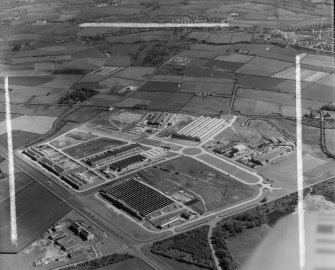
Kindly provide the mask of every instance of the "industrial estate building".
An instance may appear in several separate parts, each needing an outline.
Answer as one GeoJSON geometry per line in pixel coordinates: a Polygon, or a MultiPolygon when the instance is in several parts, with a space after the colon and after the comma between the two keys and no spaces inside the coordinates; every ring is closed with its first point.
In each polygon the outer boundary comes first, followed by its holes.
{"type": "Polygon", "coordinates": [[[134,178],[131,178],[118,182],[108,187],[100,192],[101,195],[109,201],[118,207],[124,210],[130,214],[142,220],[144,218],[155,212],[161,211],[165,208],[172,206],[176,204],[174,201],[167,197],[163,194],[159,192],[139,181],[134,178]]]}
{"type": "Polygon", "coordinates": [[[73,188],[79,190],[85,188],[92,185],[97,181],[99,181],[99,177],[95,173],[90,171],[86,168],[47,145],[38,145],[26,149],[22,152],[33,160],[37,162],[44,168],[55,175],[73,188]],[[43,149],[43,151],[40,150],[43,149]]]}
{"type": "Polygon", "coordinates": [[[208,117],[201,116],[189,124],[188,125],[172,135],[172,137],[177,138],[190,140],[197,141],[202,141],[209,137],[213,133],[227,125],[228,121],[223,119],[208,117]]]}
{"type": "Polygon", "coordinates": [[[145,156],[141,154],[137,154],[132,156],[131,156],[114,162],[103,168],[101,171],[106,174],[107,177],[110,177],[112,175],[118,174],[131,170],[138,168],[142,166],[147,162],[150,160],[145,156]]]}
{"type": "Polygon", "coordinates": [[[99,166],[99,165],[107,163],[121,157],[137,152],[142,150],[142,149],[141,145],[137,144],[128,144],[123,146],[110,149],[100,153],[94,155],[87,158],[83,159],[84,162],[90,166],[99,166]]]}
{"type": "Polygon", "coordinates": [[[158,127],[164,126],[169,120],[170,118],[170,114],[167,112],[154,112],[156,113],[151,113],[147,116],[146,120],[148,125],[152,125],[158,127]]]}

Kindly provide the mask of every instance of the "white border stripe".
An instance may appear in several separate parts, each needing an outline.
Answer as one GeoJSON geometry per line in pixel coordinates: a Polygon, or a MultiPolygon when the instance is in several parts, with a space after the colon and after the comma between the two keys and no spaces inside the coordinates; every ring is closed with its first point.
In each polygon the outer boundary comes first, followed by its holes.
{"type": "Polygon", "coordinates": [[[305,239],[304,218],[303,183],[303,171],[302,148],[302,127],[301,120],[302,116],[301,105],[301,92],[300,55],[297,55],[296,58],[296,123],[297,151],[297,178],[298,200],[298,215],[299,237],[299,265],[301,270],[304,269],[305,263],[305,239]]]}
{"type": "Polygon", "coordinates": [[[8,77],[5,77],[5,91],[6,113],[6,128],[7,134],[8,156],[8,163],[9,181],[9,185],[10,207],[10,211],[11,233],[11,241],[13,245],[17,245],[17,233],[16,210],[16,206],[15,189],[14,166],[13,154],[12,133],[11,119],[10,102],[9,96],[8,77]]]}
{"type": "Polygon", "coordinates": [[[131,23],[113,22],[107,23],[109,22],[105,23],[82,23],[78,25],[81,27],[110,27],[131,28],[182,28],[188,27],[192,28],[203,27],[209,28],[222,27],[227,27],[231,25],[228,23],[131,23]]]}

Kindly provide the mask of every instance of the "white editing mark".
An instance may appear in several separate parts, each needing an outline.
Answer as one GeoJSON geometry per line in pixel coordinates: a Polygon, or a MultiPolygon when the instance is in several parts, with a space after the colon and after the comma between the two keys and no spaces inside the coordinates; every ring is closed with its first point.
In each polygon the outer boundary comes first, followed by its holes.
{"type": "Polygon", "coordinates": [[[83,23],[78,25],[81,27],[113,27],[118,28],[116,27],[125,28],[177,28],[183,28],[187,27],[194,28],[199,28],[203,27],[207,28],[226,27],[230,26],[230,24],[228,23],[123,23],[114,22],[110,23],[83,23]]]}
{"type": "Polygon", "coordinates": [[[11,236],[11,242],[15,245],[17,245],[17,232],[16,213],[16,209],[15,188],[14,167],[13,154],[12,133],[11,120],[10,101],[9,96],[8,77],[5,77],[5,91],[6,113],[6,128],[7,134],[8,156],[8,163],[9,185],[10,207],[11,236]]]}
{"type": "Polygon", "coordinates": [[[300,55],[297,55],[296,58],[296,119],[297,127],[296,125],[297,149],[297,178],[298,200],[298,215],[299,237],[299,265],[301,270],[304,269],[305,263],[305,237],[304,218],[303,183],[303,172],[302,149],[302,127],[301,120],[302,116],[301,107],[301,84],[300,61],[300,55]]]}

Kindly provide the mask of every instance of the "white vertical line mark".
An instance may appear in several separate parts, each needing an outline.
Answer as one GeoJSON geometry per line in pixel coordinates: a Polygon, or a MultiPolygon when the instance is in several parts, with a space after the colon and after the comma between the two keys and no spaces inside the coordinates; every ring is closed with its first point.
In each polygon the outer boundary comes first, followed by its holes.
{"type": "Polygon", "coordinates": [[[297,55],[296,58],[296,119],[297,127],[296,125],[297,149],[297,178],[298,200],[298,215],[299,237],[299,266],[301,270],[303,270],[305,265],[305,240],[304,217],[304,213],[303,190],[303,171],[302,148],[302,127],[301,120],[302,116],[301,107],[301,84],[300,61],[300,55],[297,55]]]}
{"type": "Polygon", "coordinates": [[[208,28],[223,27],[227,27],[231,25],[228,23],[175,23],[136,23],[114,22],[108,22],[106,23],[82,23],[78,25],[81,27],[111,27],[132,28],[183,28],[187,27],[194,28],[198,28],[204,27],[208,28]]]}
{"type": "Polygon", "coordinates": [[[9,96],[8,77],[5,77],[5,91],[6,113],[6,128],[7,134],[8,156],[8,163],[9,181],[9,185],[10,207],[10,211],[11,233],[11,241],[13,245],[17,245],[17,234],[16,211],[16,206],[15,189],[14,166],[13,155],[12,132],[11,120],[10,101],[9,96]]]}

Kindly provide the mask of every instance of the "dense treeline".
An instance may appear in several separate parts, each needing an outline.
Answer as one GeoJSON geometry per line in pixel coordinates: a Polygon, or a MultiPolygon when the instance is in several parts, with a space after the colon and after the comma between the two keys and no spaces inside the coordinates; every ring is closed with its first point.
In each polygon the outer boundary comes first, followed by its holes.
{"type": "Polygon", "coordinates": [[[175,236],[161,241],[154,242],[151,248],[151,253],[157,254],[177,260],[183,262],[193,264],[209,269],[216,269],[215,264],[210,247],[208,241],[208,236],[209,226],[207,225],[175,236]]]}
{"type": "MultiPolygon", "coordinates": [[[[240,214],[226,218],[220,221],[213,230],[212,241],[217,257],[223,269],[236,269],[237,264],[227,248],[227,244],[225,239],[229,238],[241,233],[246,230],[265,224],[272,226],[282,217],[295,211],[298,199],[298,194],[296,192],[273,201],[260,205],[255,208],[246,211],[240,214]]],[[[304,191],[304,196],[308,193],[315,195],[320,195],[324,196],[326,200],[335,202],[335,180],[328,180],[315,185],[310,188],[306,188],[304,191]]]]}
{"type": "Polygon", "coordinates": [[[94,90],[83,88],[80,90],[74,90],[69,92],[62,97],[59,101],[60,104],[74,104],[78,102],[82,102],[95,95],[99,92],[94,90]]]}
{"type": "Polygon", "coordinates": [[[329,180],[325,181],[313,186],[312,189],[311,195],[321,195],[325,197],[325,199],[334,203],[335,203],[335,181],[333,180],[329,180]]]}
{"type": "Polygon", "coordinates": [[[129,259],[134,258],[134,256],[129,254],[114,254],[110,255],[104,256],[103,257],[88,261],[87,261],[66,267],[61,270],[70,270],[74,269],[87,270],[91,270],[99,268],[105,266],[117,263],[129,259]]]}
{"type": "Polygon", "coordinates": [[[213,245],[215,250],[215,254],[219,261],[220,266],[225,270],[234,270],[238,268],[238,263],[233,257],[228,248],[228,246],[226,240],[220,235],[218,235],[219,231],[213,231],[212,238],[212,243],[213,245]]]}

